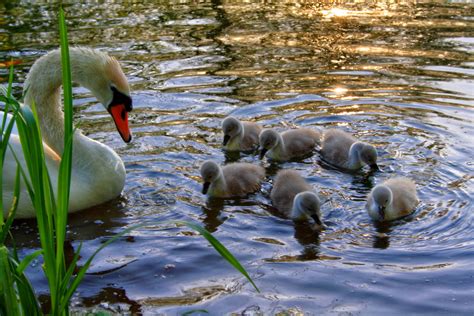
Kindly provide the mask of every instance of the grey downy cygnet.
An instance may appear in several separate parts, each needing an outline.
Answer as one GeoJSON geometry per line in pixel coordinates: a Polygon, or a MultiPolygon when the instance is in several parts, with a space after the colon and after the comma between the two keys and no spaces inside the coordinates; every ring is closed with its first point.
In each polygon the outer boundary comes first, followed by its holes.
{"type": "Polygon", "coordinates": [[[224,149],[231,151],[249,151],[256,148],[258,145],[258,138],[261,131],[262,127],[256,123],[252,122],[239,121],[236,117],[228,116],[222,123],[222,128],[224,136],[223,143],[224,149]]]}
{"type": "Polygon", "coordinates": [[[391,221],[411,214],[415,209],[418,203],[418,199],[415,184],[412,180],[404,177],[396,177],[388,180],[374,187],[368,196],[366,207],[369,215],[373,220],[380,221],[391,221]]]}
{"type": "Polygon", "coordinates": [[[349,170],[356,170],[362,168],[365,164],[369,165],[372,169],[378,170],[377,159],[377,152],[374,146],[371,145],[364,142],[359,141],[351,135],[341,130],[335,129],[329,129],[324,132],[321,148],[321,157],[327,162],[338,167],[349,170]]]}
{"type": "Polygon", "coordinates": [[[265,176],[265,169],[259,166],[248,163],[231,163],[221,168],[215,161],[205,161],[201,166],[200,172],[204,183],[202,193],[206,194],[210,197],[228,198],[233,197],[243,197],[260,189],[260,185],[265,176]]]}
{"type": "Polygon", "coordinates": [[[297,171],[291,170],[282,170],[277,173],[270,196],[273,204],[278,210],[293,220],[305,220],[312,218],[318,227],[322,227],[323,225],[321,218],[320,207],[321,203],[319,198],[312,188],[297,171]]]}
{"type": "Polygon", "coordinates": [[[307,128],[298,128],[279,133],[273,129],[267,129],[262,131],[259,137],[260,151],[260,160],[265,156],[272,160],[281,162],[291,160],[291,159],[303,157],[313,152],[316,146],[320,144],[321,134],[319,131],[307,128]]]}

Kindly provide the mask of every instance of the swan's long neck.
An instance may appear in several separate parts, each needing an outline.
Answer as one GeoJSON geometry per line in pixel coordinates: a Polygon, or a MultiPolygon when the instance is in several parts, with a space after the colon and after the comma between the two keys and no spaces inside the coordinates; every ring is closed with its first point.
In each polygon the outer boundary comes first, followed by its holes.
{"type": "Polygon", "coordinates": [[[357,169],[363,166],[363,164],[361,158],[360,153],[364,145],[364,143],[360,142],[356,142],[351,145],[349,152],[348,163],[347,168],[352,169],[357,169]]]}
{"type": "Polygon", "coordinates": [[[219,169],[219,174],[213,182],[212,182],[210,190],[213,194],[218,195],[225,195],[227,192],[227,185],[224,174],[223,175],[222,169],[219,169]]]}
{"type": "Polygon", "coordinates": [[[282,159],[286,159],[287,155],[285,144],[282,136],[280,135],[282,134],[277,133],[277,142],[273,149],[272,150],[275,156],[282,159]]]}
{"type": "MultiPolygon", "coordinates": [[[[59,50],[54,50],[36,61],[30,70],[24,86],[25,96],[25,104],[31,107],[35,104],[43,137],[47,144],[55,150],[58,154],[62,155],[64,144],[64,119],[61,102],[61,87],[62,83],[61,58],[59,50]]],[[[90,90],[95,94],[102,92],[100,89],[103,85],[103,81],[98,73],[102,70],[101,66],[106,62],[107,55],[86,49],[78,48],[71,48],[70,52],[71,66],[71,70],[73,81],[90,90]]],[[[76,141],[82,140],[86,141],[86,137],[81,134],[76,141]]]]}
{"type": "Polygon", "coordinates": [[[243,124],[240,121],[239,124],[239,132],[234,136],[230,139],[227,145],[228,148],[233,150],[236,149],[240,149],[240,147],[243,141],[245,132],[243,124]]]}
{"type": "MultiPolygon", "coordinates": [[[[62,79],[60,57],[59,51],[55,50],[37,60],[29,72],[25,85],[25,104],[31,107],[35,105],[44,142],[49,146],[61,157],[64,147],[64,116],[61,104],[61,90],[62,79]]],[[[106,195],[113,191],[117,191],[119,186],[123,187],[125,176],[125,170],[122,161],[112,149],[83,135],[80,131],[76,131],[73,140],[73,172],[76,177],[72,179],[78,181],[86,188],[93,190],[99,186],[110,186],[96,193],[106,195]]],[[[92,90],[90,77],[97,76],[97,70],[93,70],[92,63],[99,61],[104,57],[98,53],[95,61],[93,51],[73,48],[70,51],[72,77],[74,81],[92,90]]]]}
{"type": "Polygon", "coordinates": [[[293,202],[291,214],[291,218],[295,220],[300,220],[305,219],[308,217],[302,208],[301,209],[301,204],[297,194],[297,196],[294,198],[293,202]]]}
{"type": "Polygon", "coordinates": [[[239,131],[238,135],[236,135],[237,140],[238,138],[239,143],[241,143],[243,141],[245,133],[245,128],[243,124],[239,121],[239,131]]]}

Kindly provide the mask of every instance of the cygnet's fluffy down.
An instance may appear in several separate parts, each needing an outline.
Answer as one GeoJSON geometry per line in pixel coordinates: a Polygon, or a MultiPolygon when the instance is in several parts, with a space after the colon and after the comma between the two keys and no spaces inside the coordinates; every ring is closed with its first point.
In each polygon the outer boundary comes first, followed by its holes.
{"type": "Polygon", "coordinates": [[[247,163],[232,163],[222,167],[213,161],[205,161],[201,167],[201,176],[204,182],[202,192],[210,197],[228,198],[233,197],[243,197],[260,189],[260,185],[265,176],[265,171],[263,167],[247,163]]]}
{"type": "Polygon", "coordinates": [[[271,192],[271,199],[273,204],[278,210],[294,220],[304,220],[312,218],[318,226],[322,225],[320,210],[320,201],[318,196],[313,189],[300,175],[297,171],[291,170],[281,170],[278,173],[274,181],[273,188],[271,192]]]}
{"type": "Polygon", "coordinates": [[[258,138],[262,128],[261,126],[253,122],[240,121],[234,117],[230,116],[223,121],[222,125],[222,129],[224,134],[223,145],[225,150],[232,151],[249,151],[255,149],[258,145],[258,138]]]}
{"type": "Polygon", "coordinates": [[[362,168],[365,163],[373,169],[378,169],[377,162],[377,152],[374,146],[363,142],[361,142],[349,134],[341,130],[335,129],[329,129],[324,132],[321,148],[321,157],[327,162],[338,167],[349,170],[356,170],[362,168]]]}
{"type": "Polygon", "coordinates": [[[268,129],[264,130],[260,133],[259,140],[261,150],[260,155],[261,160],[265,156],[275,161],[285,161],[306,156],[314,151],[315,147],[320,144],[321,134],[319,131],[308,128],[299,128],[286,131],[280,134],[276,131],[272,129],[268,129]]]}
{"type": "Polygon", "coordinates": [[[412,180],[404,177],[398,177],[387,180],[373,188],[368,197],[366,207],[370,217],[374,220],[379,221],[391,221],[411,214],[415,209],[418,203],[418,199],[415,184],[412,180]]]}

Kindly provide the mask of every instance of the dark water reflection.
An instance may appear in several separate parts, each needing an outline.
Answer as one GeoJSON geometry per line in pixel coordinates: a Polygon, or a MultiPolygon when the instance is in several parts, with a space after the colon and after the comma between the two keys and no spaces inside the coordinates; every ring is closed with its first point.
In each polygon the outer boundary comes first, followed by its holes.
{"type": "MultiPolygon", "coordinates": [[[[474,289],[473,171],[474,71],[474,6],[442,1],[374,1],[362,4],[349,1],[275,4],[205,3],[197,5],[186,2],[151,4],[135,1],[127,3],[105,1],[67,5],[71,43],[104,49],[120,59],[131,83],[135,108],[131,116],[135,141],[124,145],[101,106],[83,88],[76,88],[76,116],[86,134],[116,149],[127,166],[127,184],[122,197],[108,204],[70,216],[69,235],[73,248],[84,242],[82,257],[87,258],[103,241],[122,229],[143,221],[190,220],[200,222],[236,254],[262,290],[260,295],[213,252],[200,236],[181,227],[165,227],[154,223],[119,240],[98,256],[74,300],[74,308],[92,307],[121,312],[179,314],[191,310],[205,309],[211,313],[274,314],[280,312],[338,314],[423,313],[472,314],[474,289]],[[340,127],[376,145],[380,156],[381,172],[346,174],[328,167],[315,155],[299,162],[270,165],[250,153],[232,156],[221,151],[220,122],[228,113],[283,130],[289,126],[340,127]],[[272,178],[281,167],[299,169],[321,193],[326,229],[320,232],[280,217],[268,202],[272,178]],[[198,165],[204,160],[260,162],[266,167],[268,182],[259,193],[236,201],[206,201],[200,192],[198,165]],[[414,215],[387,225],[373,225],[364,210],[365,196],[375,184],[395,174],[415,178],[422,202],[414,215]]],[[[15,78],[15,91],[19,94],[27,71],[34,60],[57,44],[55,4],[10,1],[0,4],[0,61],[11,57],[22,60],[15,78]]],[[[14,226],[14,235],[23,255],[38,247],[34,221],[23,221],[14,226]]],[[[28,273],[40,293],[47,293],[39,262],[34,262],[28,273]]],[[[0,82],[6,81],[6,70],[0,67],[0,82]]]]}

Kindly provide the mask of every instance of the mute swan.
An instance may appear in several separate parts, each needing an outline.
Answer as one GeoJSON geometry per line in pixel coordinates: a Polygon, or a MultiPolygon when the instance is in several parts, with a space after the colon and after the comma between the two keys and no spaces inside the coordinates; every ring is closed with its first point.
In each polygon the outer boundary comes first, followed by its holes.
{"type": "Polygon", "coordinates": [[[201,175],[204,182],[202,193],[212,197],[226,198],[235,197],[242,197],[250,193],[252,193],[260,189],[260,184],[265,175],[265,171],[262,167],[248,163],[231,163],[221,168],[218,164],[213,161],[205,161],[201,167],[201,175]]]}
{"type": "Polygon", "coordinates": [[[286,131],[281,134],[272,129],[267,129],[261,132],[259,136],[259,141],[261,149],[260,156],[261,160],[265,155],[269,158],[275,161],[286,161],[295,158],[301,157],[311,153],[320,142],[321,135],[319,131],[307,128],[299,128],[286,131]]]}
{"type": "Polygon", "coordinates": [[[378,221],[391,221],[408,215],[413,212],[417,205],[418,201],[415,184],[412,180],[404,177],[398,177],[387,180],[381,184],[373,188],[368,197],[366,207],[371,218],[378,221]]]}
{"type": "Polygon", "coordinates": [[[357,140],[349,134],[343,131],[335,129],[329,129],[324,133],[322,142],[321,153],[324,160],[338,167],[350,170],[356,170],[363,167],[364,163],[368,165],[373,169],[378,169],[377,162],[377,152],[374,146],[357,140]]]}
{"type": "Polygon", "coordinates": [[[270,196],[273,204],[278,210],[294,220],[305,220],[311,217],[318,226],[322,226],[320,210],[320,199],[313,189],[300,175],[297,171],[291,170],[282,170],[277,173],[270,196]]]}
{"type": "Polygon", "coordinates": [[[257,124],[253,122],[246,122],[240,121],[234,117],[230,116],[224,120],[222,124],[222,128],[224,135],[223,145],[226,150],[233,151],[248,151],[254,149],[258,144],[258,137],[260,132],[262,128],[257,124]]]}
{"type": "MultiPolygon", "coordinates": [[[[69,212],[73,212],[100,204],[117,197],[123,189],[125,180],[125,167],[119,156],[109,147],[85,136],[79,131],[75,131],[73,142],[72,173],[69,212]]],[[[25,94],[25,106],[35,103],[43,139],[46,163],[51,178],[54,191],[57,192],[57,187],[60,158],[63,152],[64,118],[61,108],[60,91],[62,80],[60,57],[60,50],[54,50],[39,58],[31,67],[24,86],[25,94]]],[[[85,48],[70,48],[70,55],[72,76],[73,80],[91,91],[94,95],[104,106],[111,115],[122,138],[127,143],[131,140],[131,135],[128,125],[128,114],[132,109],[132,102],[127,80],[117,60],[102,52],[85,48]]],[[[3,204],[5,216],[12,202],[15,178],[16,162],[10,148],[6,154],[3,172],[3,204]]],[[[35,217],[35,212],[26,188],[22,183],[16,218],[28,218],[35,217]]],[[[16,128],[12,133],[9,143],[25,170],[27,170],[16,128]]],[[[0,116],[3,120],[4,112],[0,116]]]]}

